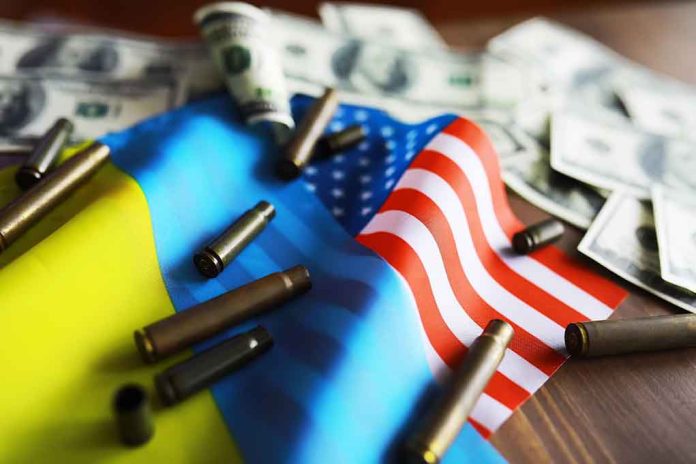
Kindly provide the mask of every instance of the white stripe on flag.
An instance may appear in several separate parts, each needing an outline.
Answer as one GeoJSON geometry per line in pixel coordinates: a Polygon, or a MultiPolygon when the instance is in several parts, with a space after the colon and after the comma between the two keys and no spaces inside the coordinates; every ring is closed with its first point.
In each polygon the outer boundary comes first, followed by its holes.
{"type": "MultiPolygon", "coordinates": [[[[500,255],[512,269],[569,306],[593,320],[607,318],[611,313],[611,309],[592,295],[577,287],[557,273],[530,257],[524,256],[515,256],[505,252],[510,249],[510,241],[498,221],[493,205],[489,182],[484,169],[479,158],[465,142],[451,135],[440,133],[425,148],[444,155],[458,165],[462,172],[470,181],[476,200],[478,215],[481,221],[483,230],[487,240],[492,248],[499,251],[500,255]]],[[[436,201],[440,205],[447,205],[440,201],[436,201]]]]}
{"type": "MultiPolygon", "coordinates": [[[[478,254],[470,230],[470,222],[480,219],[475,211],[467,211],[459,200],[457,194],[451,185],[437,174],[423,168],[412,168],[405,172],[394,191],[409,189],[421,192],[433,201],[441,210],[452,230],[456,248],[460,253],[465,246],[471,248],[473,252],[478,254]]],[[[508,266],[499,270],[504,274],[515,274],[521,277],[530,288],[536,287],[545,292],[549,299],[554,298],[551,294],[542,289],[531,280],[509,265],[505,256],[492,249],[495,254],[508,266]]],[[[479,257],[482,262],[486,262],[484,257],[479,257]]],[[[462,267],[465,264],[462,257],[462,267]]],[[[562,306],[558,299],[558,306],[562,306]]],[[[499,282],[502,287],[505,283],[499,282]]],[[[542,303],[534,302],[534,305],[542,303]]],[[[517,294],[521,293],[517,289],[517,294]]]]}
{"type": "MultiPolygon", "coordinates": [[[[491,277],[481,263],[473,247],[468,229],[457,229],[458,235],[466,238],[462,243],[460,253],[463,270],[470,284],[478,295],[499,313],[503,315],[555,350],[562,350],[564,346],[564,328],[535,309],[517,298],[491,277]]],[[[400,237],[414,249],[427,269],[429,276],[435,273],[436,281],[445,280],[447,289],[452,294],[440,255],[440,251],[434,239],[425,225],[411,215],[401,211],[386,211],[375,216],[362,233],[379,231],[390,232],[400,237]]],[[[442,301],[438,300],[437,305],[442,311],[451,303],[449,299],[442,301]]]]}
{"type": "MultiPolygon", "coordinates": [[[[549,376],[514,351],[507,349],[498,370],[502,374],[530,393],[535,392],[547,380],[549,376]]],[[[426,359],[433,375],[439,384],[443,384],[451,371],[436,351],[424,330],[422,323],[418,323],[425,350],[426,359]]],[[[463,334],[461,328],[465,326],[466,321],[457,321],[457,317],[469,318],[464,311],[445,311],[454,313],[454,317],[449,317],[441,312],[442,317],[450,330],[460,342],[468,347],[472,341],[469,336],[463,334]]],[[[397,275],[404,286],[411,302],[411,307],[414,311],[418,312],[413,291],[401,274],[396,270],[397,275]]],[[[478,336],[482,330],[474,321],[470,322],[479,329],[478,336]]]]}
{"type": "MultiPolygon", "coordinates": [[[[466,346],[470,346],[474,339],[481,334],[482,328],[473,321],[465,310],[459,303],[449,283],[439,249],[428,229],[417,219],[406,213],[399,211],[389,211],[377,214],[361,233],[365,235],[378,232],[386,232],[398,236],[411,246],[425,268],[437,307],[445,322],[455,336],[466,346]]],[[[527,391],[532,392],[548,378],[542,371],[517,353],[513,353],[500,367],[500,372],[527,391]]],[[[561,338],[564,332],[560,330],[561,338]]]]}
{"type": "Polygon", "coordinates": [[[413,291],[406,280],[399,271],[395,269],[395,273],[398,277],[408,298],[410,305],[409,310],[413,311],[416,315],[418,319],[418,326],[422,339],[427,362],[433,376],[438,384],[444,385],[448,375],[450,374],[450,369],[444,362],[435,349],[426,333],[422,323],[413,291]]]}
{"type": "Polygon", "coordinates": [[[471,412],[470,417],[491,431],[494,431],[511,415],[512,411],[508,408],[490,396],[484,393],[480,398],[471,412]]]}

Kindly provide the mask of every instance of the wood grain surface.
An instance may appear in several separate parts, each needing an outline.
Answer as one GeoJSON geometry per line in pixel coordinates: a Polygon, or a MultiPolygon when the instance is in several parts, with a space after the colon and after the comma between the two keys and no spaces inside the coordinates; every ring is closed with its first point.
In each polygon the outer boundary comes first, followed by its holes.
{"type": "MultiPolygon", "coordinates": [[[[621,356],[590,360],[570,360],[494,434],[492,441],[510,462],[540,463],[549,462],[587,463],[591,462],[660,463],[696,462],[696,349],[679,351],[621,356]]],[[[601,7],[592,1],[592,8],[554,13],[552,7],[545,8],[549,16],[591,35],[633,60],[692,84],[696,81],[696,4],[663,2],[616,5],[601,7]]],[[[76,17],[88,22],[153,34],[178,35],[191,33],[190,16],[194,2],[166,2],[167,8],[157,10],[158,0],[144,7],[143,14],[133,15],[128,12],[142,7],[115,1],[88,2],[75,0],[63,2],[33,1],[0,5],[0,16],[20,18],[31,16],[35,13],[76,17]],[[32,4],[40,6],[39,10],[30,8],[32,4]]],[[[463,49],[479,48],[492,36],[530,15],[437,22],[437,26],[450,45],[463,49]]],[[[625,287],[631,294],[612,317],[621,318],[674,313],[674,308],[640,289],[616,278],[575,251],[582,234],[570,226],[561,243],[561,247],[625,287]]],[[[512,207],[522,220],[530,224],[548,215],[511,193],[512,207]]]]}

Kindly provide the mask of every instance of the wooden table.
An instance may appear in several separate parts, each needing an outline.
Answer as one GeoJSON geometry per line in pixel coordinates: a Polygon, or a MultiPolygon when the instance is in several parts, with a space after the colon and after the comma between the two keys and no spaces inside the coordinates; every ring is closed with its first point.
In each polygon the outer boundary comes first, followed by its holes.
{"type": "MultiPolygon", "coordinates": [[[[665,463],[696,462],[696,349],[669,352],[619,356],[601,359],[569,361],[493,435],[492,442],[510,462],[578,462],[665,463]]],[[[591,35],[633,60],[692,84],[696,84],[696,4],[664,3],[625,6],[571,13],[548,15],[591,35]]],[[[439,29],[450,44],[470,47],[483,45],[487,39],[525,17],[439,24],[439,29]]],[[[632,285],[612,276],[632,293],[611,318],[624,318],[675,313],[675,309],[663,301],[632,285]]],[[[522,220],[529,223],[544,218],[546,214],[516,196],[511,196],[512,207],[522,220]]],[[[561,247],[572,254],[580,256],[575,249],[582,235],[581,231],[574,229],[563,238],[561,247]]],[[[595,264],[598,272],[611,275],[595,264]]]]}
{"type": "MultiPolygon", "coordinates": [[[[510,462],[670,462],[696,462],[696,350],[677,351],[568,362],[527,402],[511,417],[493,437],[492,441],[510,462]]],[[[662,2],[658,4],[635,4],[548,15],[595,37],[629,58],[696,85],[696,4],[662,2]]],[[[177,4],[175,10],[159,9],[164,16],[148,30],[138,20],[139,5],[112,1],[100,2],[93,19],[99,22],[109,8],[118,10],[117,20],[104,24],[115,27],[129,27],[140,32],[175,34],[183,32],[171,24],[190,29],[189,17],[193,5],[177,4]],[[178,16],[174,22],[167,22],[167,14],[178,16]],[[187,15],[185,24],[178,15],[187,15]]],[[[438,28],[450,44],[465,48],[483,47],[487,39],[526,17],[519,16],[484,20],[439,23],[438,28]]],[[[672,313],[674,309],[642,290],[621,282],[632,293],[612,317],[619,318],[672,313]]],[[[511,194],[512,209],[529,224],[548,215],[511,194]]],[[[571,229],[560,245],[573,255],[581,235],[581,231],[571,229]]],[[[26,9],[14,4],[0,5],[0,15],[21,17],[26,9]]],[[[83,19],[89,19],[90,13],[81,8],[83,19]]],[[[598,272],[610,275],[597,265],[598,272]]]]}

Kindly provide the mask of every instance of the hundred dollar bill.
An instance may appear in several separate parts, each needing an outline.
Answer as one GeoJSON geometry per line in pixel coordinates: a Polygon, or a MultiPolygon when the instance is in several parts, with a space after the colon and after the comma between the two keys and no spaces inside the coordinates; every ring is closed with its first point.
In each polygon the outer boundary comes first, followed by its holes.
{"type": "Polygon", "coordinates": [[[661,275],[664,280],[696,293],[696,197],[689,197],[680,192],[657,186],[652,189],[652,198],[659,248],[661,275]]]}
{"type": "Polygon", "coordinates": [[[475,121],[483,130],[490,139],[503,166],[511,160],[528,153],[532,146],[533,140],[510,121],[502,120],[492,115],[484,114],[479,115],[475,114],[470,115],[471,119],[475,121]]]}
{"type": "Polygon", "coordinates": [[[657,239],[653,214],[650,202],[637,199],[623,192],[614,192],[608,200],[578,246],[578,250],[619,276],[636,285],[681,308],[696,313],[696,294],[666,282],[661,278],[657,239]]]}
{"type": "Polygon", "coordinates": [[[271,18],[267,13],[250,4],[235,2],[222,2],[212,4],[200,9],[195,13],[194,18],[209,46],[210,51],[219,71],[224,77],[228,90],[237,104],[242,115],[248,124],[263,123],[270,123],[274,130],[274,134],[277,142],[284,143],[295,125],[290,110],[289,98],[282,66],[273,39],[271,18]]]}
{"type": "Polygon", "coordinates": [[[650,79],[643,79],[639,82],[628,80],[619,83],[617,91],[633,122],[637,125],[648,131],[672,137],[696,139],[696,90],[692,87],[663,78],[654,78],[650,79]]]}
{"type": "Polygon", "coordinates": [[[275,12],[273,16],[276,40],[281,50],[285,74],[295,82],[301,81],[313,86],[332,86],[343,92],[352,92],[376,98],[395,98],[407,103],[455,108],[459,111],[512,108],[535,92],[534,84],[525,73],[523,68],[487,54],[460,54],[449,52],[430,54],[414,52],[379,43],[365,41],[329,32],[316,22],[297,16],[275,12]]]}
{"type": "Polygon", "coordinates": [[[0,74],[18,74],[72,76],[77,78],[134,79],[182,79],[182,90],[187,90],[188,97],[195,97],[203,94],[222,89],[222,83],[204,45],[198,42],[172,42],[159,39],[130,37],[126,33],[66,26],[48,31],[36,25],[21,25],[0,20],[0,74]]]}
{"type": "Polygon", "coordinates": [[[495,53],[506,55],[533,65],[534,69],[545,77],[548,82],[567,88],[575,86],[583,81],[595,79],[614,65],[616,60],[621,59],[618,54],[593,39],[565,26],[543,18],[533,18],[517,25],[490,40],[487,48],[495,53]]]}
{"type": "Polygon", "coordinates": [[[696,192],[696,142],[667,138],[638,130],[628,125],[615,125],[606,123],[600,119],[587,117],[583,115],[567,113],[555,113],[552,120],[551,155],[551,164],[554,169],[591,185],[611,190],[623,189],[640,198],[649,198],[651,185],[660,184],[681,190],[696,192]]]}
{"type": "MultiPolygon", "coordinates": [[[[604,197],[594,189],[574,179],[552,170],[549,161],[548,151],[530,137],[526,137],[518,132],[516,136],[517,141],[516,151],[521,154],[517,156],[506,156],[501,153],[502,176],[507,186],[529,202],[546,211],[582,229],[587,229],[604,203],[604,197]]],[[[496,149],[500,151],[496,144],[496,149]]]]}
{"type": "Polygon", "coordinates": [[[337,3],[330,2],[319,5],[319,14],[325,27],[334,32],[370,41],[377,41],[405,49],[418,50],[431,50],[446,49],[447,45],[435,29],[419,11],[412,9],[382,5],[371,5],[352,3],[337,3]]]}
{"type": "Polygon", "coordinates": [[[177,88],[177,82],[135,81],[112,81],[56,77],[0,76],[0,144],[7,147],[23,147],[29,141],[45,132],[58,117],[70,118],[74,125],[73,140],[77,141],[97,137],[109,132],[124,129],[145,118],[172,108],[181,103],[182,94],[177,88]]]}
{"type": "Polygon", "coordinates": [[[623,120],[627,118],[626,111],[615,90],[615,84],[619,74],[623,77],[638,72],[639,67],[593,39],[560,24],[541,18],[534,18],[515,26],[489,41],[488,49],[493,53],[514,61],[525,64],[534,74],[535,78],[543,82],[552,102],[551,111],[568,107],[579,109],[590,108],[596,113],[601,112],[605,118],[623,120]]]}

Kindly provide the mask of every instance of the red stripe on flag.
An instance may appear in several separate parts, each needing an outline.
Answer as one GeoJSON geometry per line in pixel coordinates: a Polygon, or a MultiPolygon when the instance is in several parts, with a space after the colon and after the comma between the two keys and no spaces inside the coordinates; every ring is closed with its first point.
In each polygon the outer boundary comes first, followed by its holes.
{"type": "Polygon", "coordinates": [[[427,227],[437,243],[446,269],[448,281],[459,303],[479,327],[485,327],[490,320],[499,318],[504,319],[510,323],[515,331],[515,336],[510,344],[512,349],[549,376],[564,362],[565,357],[513,322],[506,318],[483,300],[471,285],[461,266],[461,262],[450,226],[442,212],[432,200],[420,192],[410,189],[394,191],[382,207],[382,211],[395,210],[404,211],[416,217],[427,227]]]}
{"type": "MultiPolygon", "coordinates": [[[[383,232],[358,236],[358,241],[373,250],[384,258],[405,279],[413,293],[424,330],[433,347],[445,364],[452,368],[456,368],[461,362],[467,352],[468,348],[460,342],[447,326],[440,313],[435,301],[425,268],[415,252],[410,245],[395,235],[383,232]]],[[[514,409],[529,397],[529,393],[501,373],[496,372],[485,391],[492,397],[510,409],[514,409]]]]}
{"type": "MultiPolygon", "coordinates": [[[[496,214],[501,225],[510,239],[518,231],[526,227],[514,215],[509,205],[500,175],[500,169],[494,148],[482,129],[472,122],[460,117],[442,131],[461,140],[469,146],[481,161],[489,181],[496,214]]],[[[555,247],[549,246],[528,255],[559,274],[577,286],[612,308],[616,308],[627,295],[626,291],[616,284],[592,271],[577,260],[573,259],[555,247]]]]}
{"type": "Polygon", "coordinates": [[[491,434],[490,430],[473,419],[470,418],[469,421],[474,428],[485,438],[489,438],[491,434]]]}
{"type": "Polygon", "coordinates": [[[486,237],[477,211],[475,195],[468,179],[457,165],[448,158],[436,152],[425,151],[413,162],[412,167],[425,169],[439,176],[451,186],[457,195],[464,209],[469,228],[477,253],[491,275],[502,285],[523,301],[554,321],[564,327],[570,323],[586,321],[587,317],[548,293],[510,268],[490,246],[486,237]]]}

